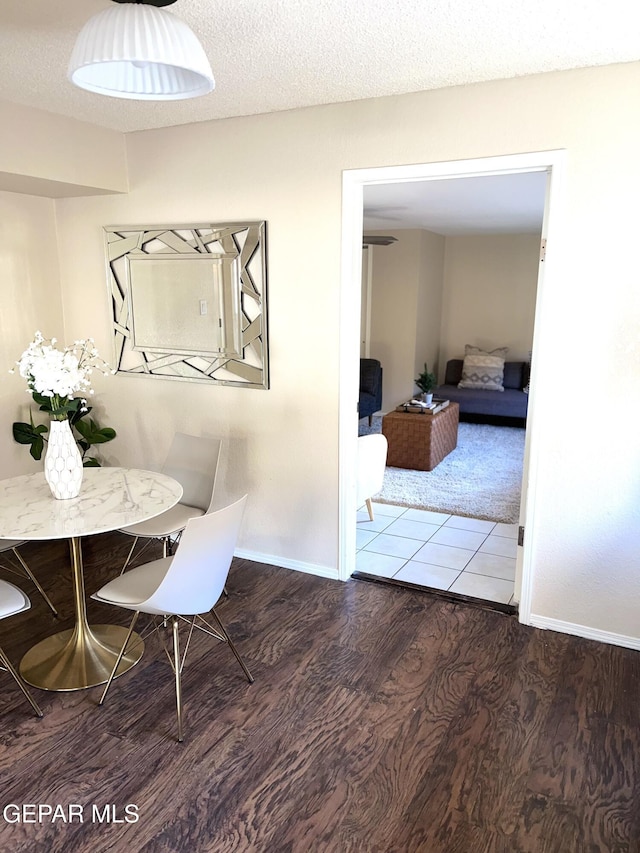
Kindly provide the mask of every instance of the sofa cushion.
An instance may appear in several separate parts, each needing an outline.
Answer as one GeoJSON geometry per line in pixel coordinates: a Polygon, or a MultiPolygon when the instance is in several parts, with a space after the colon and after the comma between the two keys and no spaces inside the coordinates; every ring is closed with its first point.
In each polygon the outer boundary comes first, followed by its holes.
{"type": "Polygon", "coordinates": [[[457,386],[462,378],[463,359],[452,359],[447,362],[446,367],[444,384],[451,386],[452,385],[457,386]]]}
{"type": "Polygon", "coordinates": [[[472,420],[474,416],[521,418],[526,418],[527,412],[528,395],[521,390],[507,389],[502,393],[487,393],[481,389],[460,389],[454,385],[443,385],[437,388],[437,395],[458,403],[460,408],[460,414],[472,420]]]}
{"type": "Polygon", "coordinates": [[[525,362],[505,362],[504,367],[503,385],[505,389],[511,389],[522,390],[525,384],[524,375],[525,362]]]}
{"type": "Polygon", "coordinates": [[[360,381],[359,388],[361,393],[376,395],[378,391],[380,382],[381,366],[380,361],[373,359],[360,359],[360,381]]]}
{"type": "Polygon", "coordinates": [[[379,361],[375,359],[360,359],[360,378],[359,401],[358,409],[360,418],[372,416],[375,412],[381,409],[382,403],[382,389],[383,373],[381,365],[379,361]]]}
{"type": "Polygon", "coordinates": [[[503,384],[505,359],[508,351],[508,347],[497,348],[488,352],[474,346],[466,345],[465,350],[465,355],[462,373],[462,378],[458,384],[460,389],[472,389],[504,392],[503,384]]]}

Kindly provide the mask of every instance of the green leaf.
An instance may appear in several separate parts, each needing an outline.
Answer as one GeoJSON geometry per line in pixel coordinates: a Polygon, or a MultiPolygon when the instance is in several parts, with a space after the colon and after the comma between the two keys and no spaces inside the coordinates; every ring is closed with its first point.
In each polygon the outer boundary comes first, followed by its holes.
{"type": "MultiPolygon", "coordinates": [[[[80,412],[83,397],[73,398],[69,400],[57,397],[56,400],[59,401],[55,408],[56,414],[67,415],[73,426],[74,421],[89,412],[80,412]]],[[[32,396],[35,402],[39,405],[40,411],[52,413],[54,409],[53,402],[54,398],[42,395],[33,391],[32,396]]]]}
{"type": "Polygon", "coordinates": [[[108,442],[112,440],[116,437],[116,432],[113,428],[105,427],[98,430],[94,434],[94,439],[93,443],[104,443],[108,442]]]}
{"type": "Polygon", "coordinates": [[[30,450],[30,455],[36,460],[40,460],[41,458],[44,447],[44,441],[39,435],[36,440],[32,442],[30,450]]]}
{"type": "Polygon", "coordinates": [[[100,462],[94,457],[86,457],[83,462],[83,467],[101,467],[100,462]]]}
{"type": "Polygon", "coordinates": [[[73,425],[79,434],[86,438],[91,434],[92,430],[92,421],[87,422],[85,421],[79,420],[73,425]]]}
{"type": "Polygon", "coordinates": [[[43,432],[47,432],[47,427],[43,425],[40,425],[36,427],[34,425],[21,422],[14,422],[12,427],[14,440],[18,443],[23,444],[32,444],[39,436],[43,432]]]}
{"type": "Polygon", "coordinates": [[[30,453],[33,458],[37,460],[41,458],[44,447],[43,433],[47,433],[48,429],[46,425],[40,425],[34,426],[33,421],[29,424],[21,422],[14,422],[13,427],[13,437],[16,442],[25,445],[30,445],[30,453]]]}
{"type": "Polygon", "coordinates": [[[77,406],[76,410],[71,413],[69,418],[71,426],[76,427],[80,420],[88,415],[92,407],[88,407],[84,410],[81,409],[80,402],[80,398],[77,398],[77,406]]]}
{"type": "Polygon", "coordinates": [[[41,411],[51,412],[52,409],[51,404],[51,398],[42,395],[34,391],[32,393],[32,397],[35,403],[39,405],[41,411]]]}
{"type": "Polygon", "coordinates": [[[116,434],[114,429],[106,427],[100,429],[93,419],[89,419],[89,421],[80,421],[75,424],[75,428],[80,434],[84,440],[89,445],[105,443],[112,440],[116,434]]]}

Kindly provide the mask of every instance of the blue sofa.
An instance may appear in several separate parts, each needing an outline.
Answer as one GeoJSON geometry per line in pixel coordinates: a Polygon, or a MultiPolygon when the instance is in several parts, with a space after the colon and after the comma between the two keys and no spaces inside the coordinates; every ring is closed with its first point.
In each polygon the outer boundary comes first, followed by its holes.
{"type": "Polygon", "coordinates": [[[381,409],[382,405],[382,376],[383,372],[380,361],[373,359],[363,359],[360,359],[360,376],[359,399],[359,419],[368,417],[370,426],[372,422],[372,415],[381,409]]]}
{"type": "Polygon", "coordinates": [[[444,384],[439,386],[435,391],[436,395],[458,403],[460,407],[460,416],[462,420],[481,422],[504,422],[505,418],[512,422],[519,421],[518,425],[523,425],[527,415],[528,395],[523,389],[529,385],[529,364],[525,362],[505,362],[503,386],[504,392],[479,389],[462,389],[457,387],[462,377],[463,359],[453,359],[447,362],[444,384]]]}

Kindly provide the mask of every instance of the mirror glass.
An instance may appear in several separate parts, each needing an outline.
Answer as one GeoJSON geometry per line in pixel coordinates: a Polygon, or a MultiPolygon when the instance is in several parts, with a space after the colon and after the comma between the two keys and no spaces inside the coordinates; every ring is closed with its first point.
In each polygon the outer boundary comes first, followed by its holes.
{"type": "Polygon", "coordinates": [[[118,372],[257,388],[268,388],[268,350],[266,336],[266,272],[265,221],[257,222],[164,227],[106,227],[105,233],[109,289],[112,302],[116,368],[118,372]]]}

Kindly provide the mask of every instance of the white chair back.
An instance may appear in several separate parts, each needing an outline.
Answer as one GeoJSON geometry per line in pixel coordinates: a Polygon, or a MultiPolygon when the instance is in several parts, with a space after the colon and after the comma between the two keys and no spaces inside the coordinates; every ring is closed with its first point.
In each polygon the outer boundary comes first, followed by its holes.
{"type": "Polygon", "coordinates": [[[357,457],[357,507],[361,506],[364,501],[370,498],[382,489],[386,464],[388,446],[386,437],[381,434],[372,434],[359,437],[357,446],[358,450],[357,457]]]}
{"type": "Polygon", "coordinates": [[[239,500],[219,510],[188,520],[176,553],[172,558],[164,578],[152,596],[140,605],[140,611],[162,614],[192,615],[206,613],[216,604],[225,586],[239,532],[247,497],[246,495],[239,500]]]}
{"type": "Polygon", "coordinates": [[[9,616],[20,613],[29,609],[31,605],[29,600],[25,594],[16,586],[4,580],[0,580],[0,620],[9,616]]]}
{"type": "MultiPolygon", "coordinates": [[[[29,600],[19,587],[0,579],[0,620],[29,609],[31,605],[29,600]]],[[[38,717],[42,717],[43,713],[22,679],[2,648],[0,648],[0,668],[8,672],[14,680],[38,717]]]]}
{"type": "Polygon", "coordinates": [[[180,503],[189,506],[199,508],[204,512],[208,511],[212,503],[222,440],[195,436],[178,432],[174,436],[166,461],[162,468],[163,472],[177,480],[183,486],[183,493],[180,503]]]}

